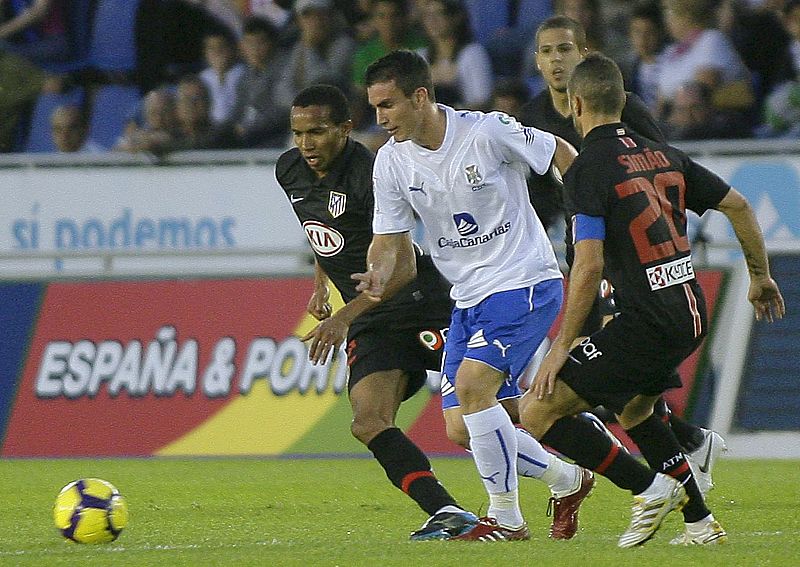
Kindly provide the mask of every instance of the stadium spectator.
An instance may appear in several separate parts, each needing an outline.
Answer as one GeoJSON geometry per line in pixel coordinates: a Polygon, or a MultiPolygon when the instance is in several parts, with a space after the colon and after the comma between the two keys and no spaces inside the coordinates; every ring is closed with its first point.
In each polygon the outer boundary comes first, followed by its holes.
{"type": "Polygon", "coordinates": [[[715,14],[713,9],[717,0],[664,0],[664,15],[669,34],[676,42],[666,48],[662,56],[662,68],[669,70],[660,74],[658,89],[659,105],[659,117],[667,117],[670,102],[683,84],[692,81],[704,82],[712,89],[714,106],[721,110],[747,111],[755,103],[750,74],[730,40],[719,30],[713,27],[715,14]]]}
{"type": "Polygon", "coordinates": [[[4,2],[3,6],[11,15],[0,24],[0,50],[18,55],[40,66],[68,60],[73,54],[68,36],[67,11],[68,5],[65,0],[20,0],[12,2],[4,2]]]}
{"type": "Polygon", "coordinates": [[[632,49],[630,55],[620,63],[627,90],[637,94],[644,102],[651,112],[656,112],[658,99],[658,84],[660,75],[662,71],[659,56],[666,43],[666,33],[660,8],[656,0],[652,0],[635,6],[631,14],[629,22],[628,33],[632,49]]]}
{"type": "Polygon", "coordinates": [[[409,8],[406,0],[374,0],[371,7],[370,16],[371,23],[375,33],[374,37],[358,46],[354,54],[352,70],[352,82],[359,94],[363,92],[365,72],[368,66],[374,61],[393,50],[400,49],[420,50],[428,45],[424,37],[418,33],[411,27],[409,19],[409,8]]]}
{"type": "Polygon", "coordinates": [[[104,148],[87,138],[88,126],[85,114],[80,107],[73,105],[61,105],[54,110],[50,118],[52,138],[58,153],[96,153],[105,152],[104,148]]]}
{"type": "Polygon", "coordinates": [[[163,87],[152,91],[143,98],[143,117],[141,126],[134,120],[127,125],[125,132],[116,145],[114,149],[118,151],[137,152],[148,152],[158,155],[164,153],[170,146],[178,135],[177,128],[177,117],[174,91],[169,88],[163,87]]]}
{"type": "Polygon", "coordinates": [[[246,66],[245,72],[238,83],[235,107],[233,113],[233,132],[238,145],[246,147],[285,147],[289,135],[288,107],[279,105],[276,99],[276,87],[284,75],[285,55],[278,50],[275,44],[277,35],[276,29],[268,21],[253,17],[246,21],[240,47],[246,66]]]}
{"type": "Polygon", "coordinates": [[[526,47],[530,42],[534,32],[538,25],[553,14],[553,2],[549,0],[497,0],[490,2],[483,0],[463,0],[468,12],[475,39],[486,48],[490,56],[495,77],[499,79],[518,77],[523,70],[526,47]]]}
{"type": "Polygon", "coordinates": [[[468,15],[461,0],[428,0],[423,7],[422,22],[430,45],[421,52],[429,62],[436,92],[437,100],[447,105],[468,108],[484,108],[489,101],[492,92],[493,80],[491,61],[485,48],[479,43],[473,41],[468,15]]]}
{"type": "Polygon", "coordinates": [[[607,52],[606,28],[603,19],[603,15],[599,0],[555,0],[554,12],[558,15],[564,15],[580,23],[586,34],[587,47],[589,51],[596,51],[607,52]]]}
{"type": "Polygon", "coordinates": [[[421,55],[405,50],[391,53],[372,64],[367,71],[368,98],[380,125],[393,136],[378,152],[374,167],[374,233],[365,272],[352,275],[360,282],[356,289],[375,300],[384,300],[413,280],[415,272],[413,247],[410,236],[417,214],[426,228],[435,266],[454,285],[450,295],[455,301],[445,347],[442,382],[442,404],[449,438],[469,447],[489,498],[488,513],[473,529],[452,539],[492,541],[530,539],[530,534],[518,504],[518,469],[538,462],[536,476],[549,484],[553,492],[554,516],[551,538],[570,539],[577,529],[577,520],[558,530],[555,517],[575,516],[580,503],[589,493],[595,481],[591,472],[555,459],[528,435],[515,428],[501,400],[513,402],[520,392],[518,382],[561,307],[562,283],[553,249],[533,210],[527,205],[523,167],[533,167],[542,174],[553,164],[564,172],[574,159],[575,149],[547,132],[525,129],[505,115],[458,111],[436,103],[429,67],[421,55]]]}
{"type": "Polygon", "coordinates": [[[748,122],[740,115],[719,111],[713,106],[710,89],[706,83],[691,82],[681,86],[675,94],[667,120],[663,127],[667,139],[671,141],[684,140],[728,139],[743,138],[751,136],[751,130],[748,122]]]}
{"type": "Polygon", "coordinates": [[[354,40],[345,33],[341,16],[335,8],[331,0],[297,0],[295,4],[295,14],[300,33],[300,37],[291,49],[283,76],[277,87],[276,100],[279,105],[289,107],[296,94],[312,84],[323,83],[335,85],[349,91],[349,76],[355,44],[354,40]]]}
{"type": "Polygon", "coordinates": [[[238,83],[245,71],[244,65],[238,61],[236,41],[230,33],[221,30],[207,35],[204,39],[204,56],[207,67],[199,75],[208,88],[211,99],[211,117],[215,125],[221,125],[231,120],[236,102],[236,95],[238,83]]]}
{"type": "Polygon", "coordinates": [[[178,127],[174,138],[161,146],[161,152],[170,152],[184,150],[211,149],[223,149],[231,146],[230,132],[226,127],[214,126],[210,116],[211,104],[209,92],[204,82],[197,75],[190,75],[181,79],[178,84],[175,104],[178,127]]]}
{"type": "Polygon", "coordinates": [[[498,82],[495,86],[493,90],[491,101],[489,105],[489,110],[496,110],[518,118],[523,105],[528,102],[530,95],[527,85],[523,81],[512,79],[505,79],[498,82]]]}
{"type": "Polygon", "coordinates": [[[781,13],[783,25],[791,37],[790,50],[794,69],[796,74],[800,75],[800,0],[787,0],[781,13]]]}
{"type": "Polygon", "coordinates": [[[242,8],[237,4],[243,4],[243,2],[227,0],[181,0],[182,2],[199,7],[211,15],[221,23],[229,30],[234,33],[236,37],[240,37],[242,32],[244,16],[243,17],[242,8]]]}
{"type": "MultiPolygon", "coordinates": [[[[669,475],[673,488],[662,493],[669,503],[662,510],[682,507],[685,529],[671,544],[710,545],[725,542],[726,533],[707,507],[678,442],[668,426],[652,411],[659,392],[681,385],[674,380],[675,368],[699,346],[708,331],[704,295],[691,267],[691,250],[686,234],[686,207],[702,214],[711,208],[721,211],[730,222],[744,252],[750,278],[749,297],[758,320],[782,318],[785,310],[779,287],[771,277],[764,240],[753,211],[745,199],[727,183],[674,148],[643,137],[623,124],[621,116],[626,97],[621,74],[612,60],[596,52],[587,56],[575,69],[567,85],[574,122],[584,141],[580,154],[565,176],[565,201],[575,224],[575,259],[567,292],[568,300],[559,332],[538,370],[532,387],[521,403],[522,424],[539,439],[586,466],[599,465],[637,492],[645,486],[617,465],[614,448],[586,442],[581,421],[570,417],[573,413],[601,403],[613,410],[648,462],[659,484],[658,470],[669,475]],[[605,327],[579,343],[575,344],[607,263],[617,291],[620,313],[605,327]],[[662,182],[672,189],[679,182],[682,196],[672,209],[654,199],[630,198],[637,192],[657,193],[662,182]],[[656,282],[651,276],[656,268],[680,265],[687,268],[656,282]],[[659,158],[648,167],[625,167],[636,158],[645,159],[648,148],[659,158]],[[648,224],[637,224],[645,216],[648,224]]],[[[634,522],[617,544],[621,547],[640,545],[650,538],[663,517],[644,497],[634,504],[634,522]]]]}
{"type": "Polygon", "coordinates": [[[764,124],[757,129],[757,136],[762,137],[771,137],[795,139],[800,137],[800,82],[794,81],[777,86],[766,99],[764,107],[764,124]]]}
{"type": "Polygon", "coordinates": [[[756,10],[747,5],[744,0],[720,0],[717,7],[717,22],[720,30],[728,36],[745,64],[751,72],[753,77],[757,106],[761,105],[765,97],[778,85],[795,78],[795,71],[792,64],[790,47],[791,37],[781,24],[780,15],[770,10],[756,10]]]}

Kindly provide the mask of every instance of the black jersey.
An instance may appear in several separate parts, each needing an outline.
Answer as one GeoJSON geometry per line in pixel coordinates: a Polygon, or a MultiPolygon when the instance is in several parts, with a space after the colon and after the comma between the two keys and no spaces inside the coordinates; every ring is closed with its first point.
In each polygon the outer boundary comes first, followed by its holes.
{"type": "MultiPolygon", "coordinates": [[[[373,236],[372,223],[374,199],[372,189],[372,171],[374,155],[360,143],[348,139],[343,153],[333,162],[327,175],[321,179],[308,166],[297,148],[289,150],[280,156],[276,166],[276,178],[287,195],[310,243],[318,263],[348,303],[359,294],[355,289],[358,282],[351,279],[351,274],[366,271],[367,252],[373,236]]],[[[356,319],[351,327],[351,334],[366,327],[392,328],[398,330],[415,327],[443,327],[448,325],[452,305],[449,296],[449,285],[434,267],[431,258],[420,254],[417,258],[418,278],[390,299],[356,319]]]]}
{"type": "Polygon", "coordinates": [[[668,330],[684,327],[687,322],[699,323],[705,315],[702,311],[702,296],[692,268],[686,221],[686,208],[701,214],[717,205],[731,188],[728,184],[675,148],[645,138],[621,123],[596,127],[584,139],[579,155],[565,176],[565,205],[570,216],[578,213],[605,218],[605,270],[615,287],[616,305],[622,311],[632,311],[652,327],[668,330]]]}
{"type": "MultiPolygon", "coordinates": [[[[548,131],[562,138],[578,149],[581,144],[581,139],[573,123],[571,116],[563,116],[555,109],[549,90],[545,89],[522,107],[519,119],[525,125],[548,131]]],[[[530,200],[544,224],[548,226],[553,223],[558,216],[564,214],[562,191],[559,185],[549,174],[542,176],[531,174],[528,184],[528,188],[530,200]]],[[[644,137],[660,142],[666,142],[665,137],[648,111],[644,102],[635,93],[626,93],[626,101],[622,114],[622,120],[634,130],[644,137]]],[[[568,265],[572,265],[573,251],[571,246],[572,236],[570,223],[567,222],[565,240],[567,247],[566,258],[568,265]]]]}

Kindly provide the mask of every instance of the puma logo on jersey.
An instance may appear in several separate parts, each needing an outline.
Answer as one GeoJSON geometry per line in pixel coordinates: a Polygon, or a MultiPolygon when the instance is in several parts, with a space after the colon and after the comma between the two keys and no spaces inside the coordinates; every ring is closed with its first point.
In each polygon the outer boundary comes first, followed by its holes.
{"type": "Polygon", "coordinates": [[[512,346],[511,344],[507,345],[503,345],[502,342],[495,338],[492,342],[493,345],[498,347],[500,349],[502,357],[505,358],[506,356],[506,351],[512,346]]]}
{"type": "Polygon", "coordinates": [[[409,192],[422,192],[420,193],[426,194],[423,188],[424,186],[424,181],[422,181],[419,186],[420,187],[409,186],[409,192]]]}

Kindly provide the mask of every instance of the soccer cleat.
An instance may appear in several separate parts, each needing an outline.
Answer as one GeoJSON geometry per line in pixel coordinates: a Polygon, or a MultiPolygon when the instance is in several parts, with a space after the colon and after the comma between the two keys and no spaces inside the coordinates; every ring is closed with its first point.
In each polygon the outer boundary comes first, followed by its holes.
{"type": "Polygon", "coordinates": [[[673,510],[682,508],[687,499],[683,486],[676,480],[658,472],[654,481],[645,491],[638,495],[634,496],[634,503],[632,507],[632,517],[630,527],[619,537],[618,547],[628,548],[643,544],[649,540],[657,531],[666,515],[673,510]]]}
{"type": "Polygon", "coordinates": [[[558,497],[554,494],[549,500],[547,512],[548,517],[552,512],[553,520],[550,527],[549,537],[553,539],[570,539],[576,534],[578,527],[578,514],[580,505],[591,493],[595,483],[594,475],[591,471],[581,468],[580,472],[581,476],[580,483],[576,491],[570,494],[558,497]]]}
{"type": "Polygon", "coordinates": [[[685,524],[686,528],[682,534],[670,541],[671,545],[715,545],[727,542],[727,534],[717,520],[704,521],[685,524]]]}
{"type": "Polygon", "coordinates": [[[414,541],[436,540],[449,539],[464,534],[473,528],[479,521],[477,516],[467,511],[459,512],[441,512],[434,515],[429,518],[422,527],[411,534],[410,539],[414,541]]]}
{"type": "Polygon", "coordinates": [[[694,451],[685,455],[699,489],[704,496],[714,488],[711,474],[715,461],[721,452],[726,451],[727,447],[723,438],[717,433],[711,430],[702,429],[704,437],[703,443],[694,451]]]}
{"type": "Polygon", "coordinates": [[[521,527],[514,529],[500,526],[494,518],[482,517],[472,529],[456,537],[448,538],[451,540],[476,541],[507,541],[530,540],[530,532],[525,522],[521,527]]]}

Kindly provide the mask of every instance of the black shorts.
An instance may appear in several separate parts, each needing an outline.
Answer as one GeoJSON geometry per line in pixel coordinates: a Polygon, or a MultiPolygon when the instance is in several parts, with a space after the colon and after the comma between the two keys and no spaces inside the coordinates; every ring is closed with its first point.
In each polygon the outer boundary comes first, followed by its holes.
{"type": "Polygon", "coordinates": [[[571,350],[570,356],[559,374],[559,378],[572,388],[580,397],[592,406],[602,405],[616,413],[621,413],[627,403],[637,395],[659,395],[668,389],[681,387],[680,376],[675,371],[680,363],[693,352],[702,341],[702,337],[676,336],[663,336],[631,314],[622,313],[571,350]]]}
{"type": "Polygon", "coordinates": [[[442,331],[438,329],[419,328],[407,330],[382,332],[370,329],[365,329],[348,339],[347,349],[349,373],[348,384],[348,392],[364,377],[376,372],[391,370],[403,370],[408,376],[408,383],[403,400],[407,399],[414,395],[427,381],[427,370],[440,371],[444,344],[442,331]]]}

